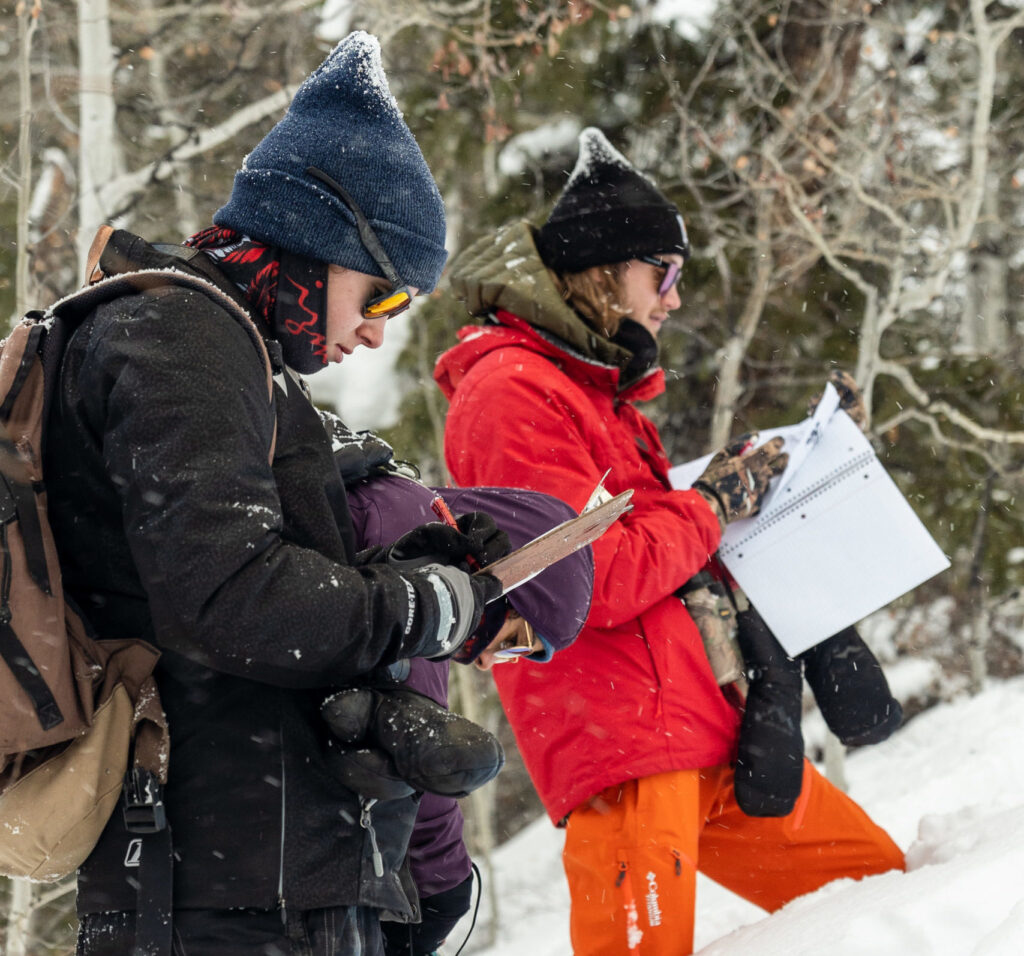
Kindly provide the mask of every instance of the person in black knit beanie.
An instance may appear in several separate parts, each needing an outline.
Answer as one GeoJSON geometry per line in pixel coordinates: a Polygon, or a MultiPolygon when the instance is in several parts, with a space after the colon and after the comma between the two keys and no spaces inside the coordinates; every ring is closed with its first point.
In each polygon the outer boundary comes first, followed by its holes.
{"type": "MultiPolygon", "coordinates": [[[[801,791],[803,739],[800,727],[802,678],[807,680],[829,729],[846,745],[872,744],[886,739],[902,722],[902,707],[891,694],[880,664],[854,627],[848,627],[791,660],[758,613],[741,598],[742,608],[734,610],[749,683],[740,737],[735,780],[737,802],[744,811],[755,816],[783,816],[791,812],[801,791]]],[[[537,250],[546,265],[557,273],[578,273],[602,264],[640,259],[654,251],[679,253],[685,262],[690,256],[689,240],[679,211],[654,184],[620,156],[597,130],[587,130],[581,137],[580,156],[572,179],[535,235],[537,250]]],[[[626,317],[613,340],[629,349],[633,357],[625,369],[628,376],[639,376],[657,363],[657,342],[644,328],[626,317]]],[[[849,374],[835,371],[830,377],[840,394],[842,409],[861,425],[865,413],[858,389],[849,374]]],[[[734,492],[740,477],[734,469],[712,481],[707,474],[693,486],[708,495],[722,514],[729,506],[721,499],[734,492]]],[[[687,596],[688,605],[698,605],[700,598],[691,590],[687,596]]],[[[719,624],[695,615],[698,626],[719,624]]],[[[742,436],[737,445],[744,445],[750,436],[742,436]]]]}
{"type": "MultiPolygon", "coordinates": [[[[461,485],[505,485],[549,493],[581,509],[599,482],[612,495],[632,488],[631,511],[593,544],[595,580],[591,612],[577,641],[542,668],[525,664],[493,675],[529,774],[553,824],[566,827],[562,858],[571,897],[570,936],[576,956],[623,952],[676,956],[692,951],[698,871],[770,912],[836,878],[859,878],[904,867],[904,855],[880,826],[805,760],[799,733],[803,660],[791,661],[751,610],[731,600],[728,579],[715,558],[725,523],[756,514],[770,482],[787,464],[781,438],[749,451],[739,439],[719,451],[692,489],[671,488],[668,458],[655,425],[636,406],[664,391],[665,371],[658,367],[658,334],[683,301],[678,281],[691,250],[679,209],[594,127],[580,133],[578,160],[545,223],[510,222],[466,247],[450,270],[451,288],[475,319],[436,363],[434,377],[448,401],[444,451],[450,474],[461,485]],[[711,663],[717,635],[705,638],[709,623],[739,620],[750,683],[747,699],[742,698],[743,661],[720,673],[711,663]],[[800,796],[789,814],[777,814],[797,792],[800,796]]],[[[866,648],[850,633],[826,643],[805,668],[830,723],[858,731],[891,731],[895,707],[880,671],[863,666],[866,648]],[[848,705],[861,695],[867,712],[860,716],[848,705]]]]}

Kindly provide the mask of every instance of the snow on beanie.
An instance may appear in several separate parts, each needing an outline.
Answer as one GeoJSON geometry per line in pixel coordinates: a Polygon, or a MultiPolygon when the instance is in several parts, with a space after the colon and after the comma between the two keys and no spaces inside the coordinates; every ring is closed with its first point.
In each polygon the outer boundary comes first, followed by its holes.
{"type": "Polygon", "coordinates": [[[688,259],[690,250],[684,223],[678,209],[610,143],[599,129],[589,126],[580,133],[578,160],[562,193],[545,224],[536,233],[536,243],[543,262],[557,273],[579,272],[594,266],[626,261],[648,255],[678,253],[688,259]]]}
{"type": "Polygon", "coordinates": [[[426,293],[435,288],[446,258],[444,209],[440,193],[423,156],[388,87],[377,38],[359,30],[342,39],[323,63],[302,83],[282,120],[259,142],[237,171],[230,200],[213,215],[214,222],[257,240],[310,258],[372,275],[383,274],[360,240],[354,217],[342,199],[305,169],[316,166],[344,187],[365,214],[402,280],[426,293]]]}

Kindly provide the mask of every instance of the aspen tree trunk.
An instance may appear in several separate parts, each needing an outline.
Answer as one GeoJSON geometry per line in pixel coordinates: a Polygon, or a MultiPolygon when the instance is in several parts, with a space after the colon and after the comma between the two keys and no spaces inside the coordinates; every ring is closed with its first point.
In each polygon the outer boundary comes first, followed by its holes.
{"type": "Polygon", "coordinates": [[[27,310],[30,296],[29,279],[29,209],[31,200],[32,158],[30,137],[32,116],[31,79],[31,51],[32,39],[38,24],[41,5],[38,0],[30,6],[23,2],[18,9],[18,15],[19,133],[18,155],[19,159],[17,216],[16,236],[17,240],[16,260],[15,319],[27,310]]]}
{"type": "Polygon", "coordinates": [[[987,589],[984,570],[988,538],[988,521],[992,504],[992,495],[996,485],[997,473],[993,470],[987,476],[978,502],[975,524],[972,535],[968,593],[971,618],[969,622],[966,652],[969,674],[969,690],[972,695],[977,695],[983,690],[987,672],[986,652],[990,637],[989,610],[986,595],[987,589]]]}
{"type": "MultiPolygon", "coordinates": [[[[151,48],[151,56],[148,62],[150,83],[153,100],[159,107],[159,117],[167,138],[177,137],[181,118],[171,103],[167,85],[166,55],[159,45],[151,48]]],[[[185,164],[174,164],[170,177],[174,190],[175,207],[177,215],[176,234],[183,237],[194,233],[199,227],[198,216],[192,186],[191,170],[185,164]]],[[[141,5],[150,33],[156,33],[155,9],[153,0],[145,0],[141,5]]]]}
{"type": "Polygon", "coordinates": [[[769,290],[773,271],[769,218],[772,195],[766,191],[757,198],[756,259],[755,274],[737,326],[725,345],[719,371],[710,428],[710,451],[721,448],[730,436],[736,405],[742,392],[741,374],[743,361],[760,321],[769,290]]]}
{"type": "Polygon", "coordinates": [[[77,243],[80,278],[84,281],[85,262],[90,245],[97,229],[115,210],[105,208],[102,196],[104,186],[114,180],[120,171],[113,91],[115,60],[110,31],[109,0],[78,0],[80,110],[79,151],[79,217],[77,243]]]}
{"type": "MultiPolygon", "coordinates": [[[[494,781],[472,792],[468,798],[473,813],[467,823],[471,825],[475,850],[479,860],[482,877],[481,893],[487,891],[491,915],[484,939],[484,946],[492,946],[497,940],[497,928],[500,922],[499,897],[493,864],[495,803],[494,794],[494,781]]],[[[483,727],[483,716],[477,695],[473,673],[468,667],[456,664],[450,668],[457,694],[458,711],[469,720],[483,727]]]]}
{"type": "Polygon", "coordinates": [[[838,738],[831,732],[827,730],[824,747],[824,765],[826,778],[835,786],[844,792],[848,789],[847,778],[845,772],[845,761],[846,751],[844,746],[838,738]]]}
{"type": "Polygon", "coordinates": [[[25,879],[12,879],[10,911],[7,916],[6,943],[6,956],[27,956],[33,906],[33,884],[25,879]]]}
{"type": "Polygon", "coordinates": [[[1006,226],[999,220],[1000,186],[997,176],[990,172],[983,202],[982,217],[977,230],[979,239],[977,251],[974,256],[978,266],[970,277],[960,336],[961,342],[973,354],[990,356],[1002,354],[1008,346],[1008,328],[1006,318],[1009,311],[1008,287],[1009,279],[1008,257],[1004,247],[1006,236],[1006,226]]]}

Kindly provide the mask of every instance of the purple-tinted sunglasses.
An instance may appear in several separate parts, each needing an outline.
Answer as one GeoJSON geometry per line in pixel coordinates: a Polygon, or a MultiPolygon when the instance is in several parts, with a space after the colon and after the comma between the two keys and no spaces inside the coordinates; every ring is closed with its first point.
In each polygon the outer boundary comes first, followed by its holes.
{"type": "Polygon", "coordinates": [[[651,256],[640,256],[639,261],[652,265],[665,270],[665,273],[658,287],[659,296],[663,298],[668,294],[679,279],[682,267],[676,263],[663,260],[659,258],[651,256]]]}

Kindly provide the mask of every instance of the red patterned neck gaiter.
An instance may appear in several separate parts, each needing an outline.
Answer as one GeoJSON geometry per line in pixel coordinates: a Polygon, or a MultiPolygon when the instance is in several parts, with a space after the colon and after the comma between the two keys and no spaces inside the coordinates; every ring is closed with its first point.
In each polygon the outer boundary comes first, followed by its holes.
{"type": "Polygon", "coordinates": [[[300,374],[312,374],[326,365],[326,303],[327,265],[253,240],[230,229],[212,226],[186,239],[184,245],[203,251],[241,291],[248,304],[263,320],[281,344],[285,362],[300,374]]]}

